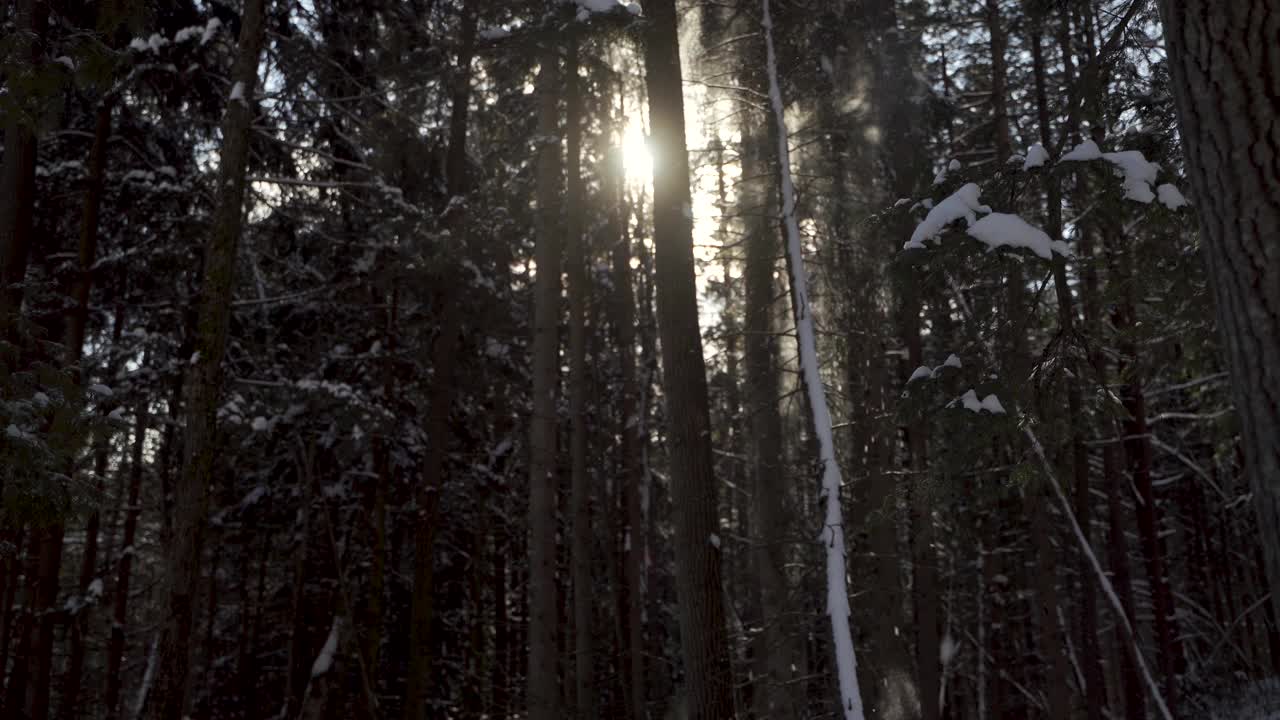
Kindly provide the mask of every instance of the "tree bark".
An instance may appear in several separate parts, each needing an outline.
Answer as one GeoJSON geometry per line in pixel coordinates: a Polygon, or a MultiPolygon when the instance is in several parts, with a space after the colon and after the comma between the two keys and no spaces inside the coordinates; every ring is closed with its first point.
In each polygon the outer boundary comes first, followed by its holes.
{"type": "Polygon", "coordinates": [[[698,317],[698,305],[692,245],[690,179],[685,138],[683,93],[675,0],[645,0],[644,13],[648,19],[644,44],[645,72],[655,156],[653,166],[653,215],[657,298],[667,416],[675,534],[676,581],[689,713],[692,720],[720,720],[734,717],[733,690],[723,593],[721,589],[717,490],[712,459],[707,385],[698,317]]]}
{"type": "Polygon", "coordinates": [[[1280,91],[1277,87],[1276,37],[1280,34],[1280,4],[1273,0],[1225,3],[1208,0],[1162,0],[1160,6],[1188,173],[1201,224],[1203,251],[1216,304],[1216,317],[1229,364],[1274,611],[1280,618],[1280,129],[1274,119],[1280,112],[1280,91]]]}
{"type": "Polygon", "coordinates": [[[587,462],[588,432],[585,409],[589,383],[586,359],[586,304],[588,292],[587,255],[583,224],[586,195],[581,169],[582,121],[582,90],[579,78],[579,47],[577,37],[570,38],[565,72],[567,138],[567,214],[566,218],[567,254],[566,267],[570,316],[569,360],[570,364],[569,392],[571,424],[570,448],[572,541],[571,559],[573,583],[575,676],[577,692],[577,717],[581,720],[595,717],[595,684],[593,676],[593,621],[590,491],[587,462]]]}
{"type": "Polygon", "coordinates": [[[534,89],[538,98],[537,201],[532,359],[533,399],[530,423],[529,492],[528,524],[529,540],[527,709],[529,720],[560,720],[557,680],[558,651],[557,644],[558,609],[556,575],[557,437],[556,397],[559,362],[559,318],[561,249],[560,224],[562,181],[560,126],[557,107],[562,85],[558,47],[548,40],[539,53],[540,68],[534,89]]]}
{"type": "Polygon", "coordinates": [[[216,447],[216,414],[222,381],[221,361],[227,344],[237,247],[242,227],[253,110],[251,106],[266,25],[265,0],[246,0],[233,76],[234,83],[222,125],[223,146],[217,186],[217,204],[206,249],[195,352],[186,384],[184,456],[181,477],[175,489],[174,533],[170,539],[164,595],[165,619],[158,647],[157,674],[145,715],[153,720],[180,720],[185,712],[195,591],[197,587],[208,508],[208,494],[216,447]]]}

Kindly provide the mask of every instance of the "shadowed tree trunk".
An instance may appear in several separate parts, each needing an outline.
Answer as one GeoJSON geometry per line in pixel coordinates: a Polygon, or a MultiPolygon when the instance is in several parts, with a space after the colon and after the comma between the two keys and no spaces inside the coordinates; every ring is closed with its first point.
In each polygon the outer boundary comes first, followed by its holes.
{"type": "Polygon", "coordinates": [[[1162,0],[1160,6],[1188,171],[1202,229],[1202,245],[1216,304],[1218,325],[1229,364],[1274,609],[1280,608],[1280,131],[1274,119],[1280,114],[1280,92],[1277,88],[1276,38],[1280,35],[1280,5],[1274,0],[1228,3],[1209,0],[1162,0]]]}
{"type": "MultiPolygon", "coordinates": [[[[104,100],[97,108],[94,139],[89,158],[89,179],[82,220],[78,258],[80,267],[71,291],[72,311],[67,323],[67,346],[68,362],[74,365],[80,361],[89,311],[89,297],[92,281],[92,267],[96,256],[99,212],[101,205],[107,144],[111,131],[112,100],[104,100]]],[[[68,661],[59,713],[61,717],[69,719],[75,715],[82,680],[89,607],[87,603],[71,620],[69,636],[68,661]]],[[[78,590],[83,600],[87,595],[96,570],[97,552],[101,513],[95,509],[88,522],[78,590]]],[[[106,468],[106,446],[98,449],[95,473],[100,484],[106,468]]],[[[122,312],[118,318],[114,342],[118,343],[122,324],[122,312]]]]}
{"type": "Polygon", "coordinates": [[[266,25],[265,0],[246,0],[230,93],[222,125],[223,144],[217,186],[217,201],[206,249],[195,346],[184,392],[186,425],[181,476],[174,491],[174,531],[168,546],[163,608],[164,623],[157,649],[157,673],[145,715],[152,720],[180,720],[185,712],[194,608],[208,509],[208,495],[217,441],[216,413],[222,381],[221,361],[227,344],[237,247],[241,233],[253,110],[251,106],[266,25]]]}
{"type": "MultiPolygon", "coordinates": [[[[431,360],[434,373],[431,387],[427,421],[428,446],[416,494],[417,512],[414,525],[414,558],[413,591],[410,612],[410,639],[405,701],[403,707],[403,720],[428,720],[428,693],[432,683],[432,637],[435,536],[438,524],[440,496],[443,491],[444,468],[451,431],[449,422],[456,386],[455,378],[462,310],[456,297],[459,291],[452,266],[439,269],[440,285],[434,297],[443,321],[433,344],[431,360]]],[[[449,148],[446,169],[450,204],[445,211],[445,221],[452,231],[462,234],[467,213],[465,202],[455,205],[452,198],[464,198],[469,188],[466,151],[471,85],[471,66],[475,49],[477,22],[476,1],[468,2],[462,18],[461,43],[451,105],[449,148]]]]}
{"type": "Polygon", "coordinates": [[[567,128],[567,219],[566,227],[567,247],[566,270],[570,315],[569,361],[570,365],[569,390],[572,428],[570,442],[572,541],[573,615],[577,717],[581,720],[595,717],[595,685],[593,675],[593,611],[592,580],[590,492],[587,462],[588,430],[586,419],[586,396],[589,391],[586,357],[587,250],[583,224],[586,196],[581,167],[582,119],[582,84],[579,78],[579,48],[576,36],[570,39],[565,72],[567,128]]]}
{"type": "Polygon", "coordinates": [[[558,103],[562,84],[558,46],[547,38],[539,54],[540,67],[534,88],[538,99],[537,197],[532,364],[533,394],[530,424],[529,491],[528,525],[529,539],[527,707],[529,720],[561,720],[557,674],[558,657],[557,628],[559,622],[556,578],[557,432],[556,390],[559,367],[559,317],[561,249],[560,224],[562,181],[560,129],[558,103]]]}
{"type": "MultiPolygon", "coordinates": [[[[3,162],[0,166],[0,338],[6,338],[11,328],[11,321],[21,308],[23,297],[22,283],[25,277],[33,234],[37,137],[31,120],[38,98],[25,97],[15,91],[15,95],[5,100],[14,108],[5,113],[3,162]]],[[[48,3],[38,0],[16,0],[14,8],[14,40],[13,57],[31,60],[26,70],[34,73],[40,69],[42,55],[41,40],[47,24],[48,3]]],[[[22,87],[26,84],[14,82],[15,78],[8,78],[12,87],[22,87]]]]}
{"type": "MultiPolygon", "coordinates": [[[[1087,537],[1090,531],[1092,499],[1090,495],[1088,456],[1085,440],[1085,422],[1078,355],[1078,340],[1075,304],[1064,257],[1055,253],[1051,261],[1055,292],[1058,302],[1058,338],[1065,355],[1066,389],[1069,421],[1071,425],[1071,465],[1075,491],[1074,506],[1077,519],[1087,537]]],[[[1085,686],[1086,713],[1089,720],[1100,720],[1106,694],[1097,639],[1097,615],[1096,598],[1086,559],[1082,550],[1077,557],[1079,592],[1081,656],[1085,686]]],[[[1043,147],[1052,147],[1051,117],[1048,99],[1042,28],[1038,23],[1031,31],[1034,82],[1040,140],[1043,147]]],[[[1046,232],[1052,240],[1062,240],[1062,193],[1056,178],[1047,172],[1043,177],[1047,206],[1046,232]]]]}

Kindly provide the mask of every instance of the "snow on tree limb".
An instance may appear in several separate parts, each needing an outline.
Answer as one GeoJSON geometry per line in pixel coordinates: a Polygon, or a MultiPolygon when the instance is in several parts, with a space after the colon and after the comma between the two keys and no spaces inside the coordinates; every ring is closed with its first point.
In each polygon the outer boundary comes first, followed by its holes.
{"type": "Polygon", "coordinates": [[[776,125],[780,179],[783,197],[783,217],[787,240],[800,359],[823,468],[822,484],[825,506],[823,542],[826,546],[827,588],[827,608],[831,621],[843,717],[847,720],[863,720],[864,716],[849,618],[850,606],[846,580],[846,564],[842,512],[840,504],[841,472],[836,458],[832,433],[832,422],[818,365],[813,321],[809,308],[800,231],[795,215],[796,197],[790,166],[787,125],[777,72],[769,0],[762,0],[762,20],[766,49],[770,99],[776,125]]]}

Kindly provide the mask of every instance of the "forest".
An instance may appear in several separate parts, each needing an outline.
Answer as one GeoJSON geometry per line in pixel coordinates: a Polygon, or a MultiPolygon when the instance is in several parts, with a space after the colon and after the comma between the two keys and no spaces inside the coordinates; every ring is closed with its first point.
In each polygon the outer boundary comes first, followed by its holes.
{"type": "Polygon", "coordinates": [[[1280,717],[1280,0],[0,0],[0,718],[7,720],[1255,720],[1280,717]]]}

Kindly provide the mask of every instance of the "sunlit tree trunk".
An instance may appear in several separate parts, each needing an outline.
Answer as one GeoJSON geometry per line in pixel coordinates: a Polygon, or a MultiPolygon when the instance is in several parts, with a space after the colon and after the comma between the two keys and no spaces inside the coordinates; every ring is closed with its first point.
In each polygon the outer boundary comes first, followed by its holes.
{"type": "Polygon", "coordinates": [[[689,716],[697,720],[715,720],[734,717],[732,677],[720,572],[721,562],[716,481],[713,471],[707,385],[699,323],[692,241],[690,181],[685,135],[683,92],[675,0],[646,0],[643,11],[647,19],[644,47],[646,79],[650,109],[650,125],[655,148],[653,183],[653,214],[658,316],[663,366],[675,527],[676,580],[689,716]]]}

